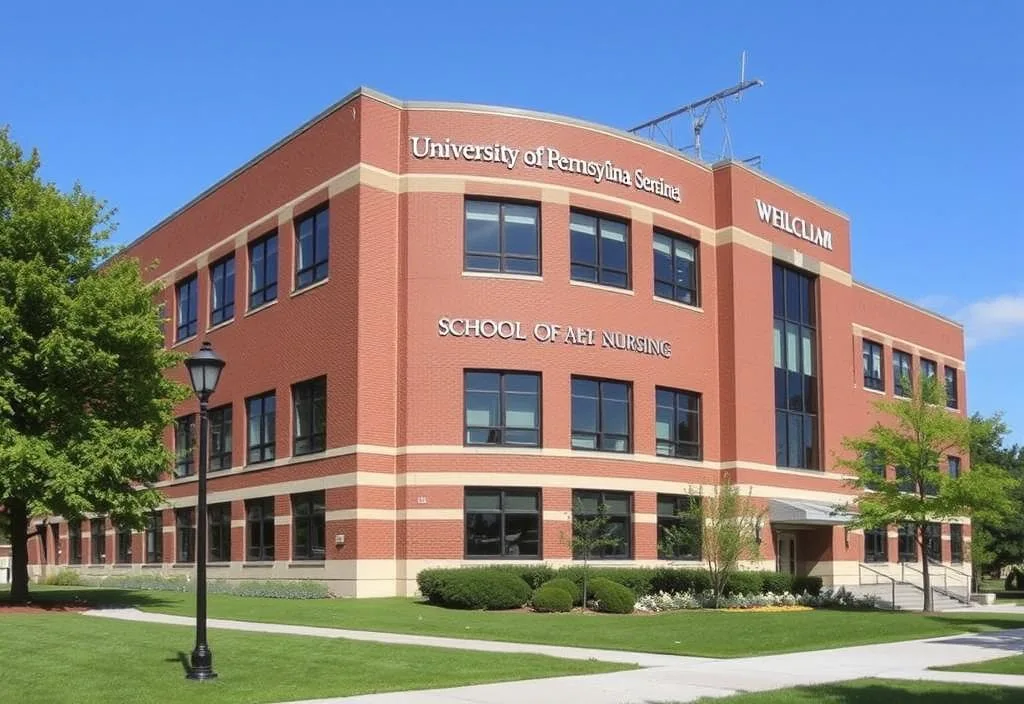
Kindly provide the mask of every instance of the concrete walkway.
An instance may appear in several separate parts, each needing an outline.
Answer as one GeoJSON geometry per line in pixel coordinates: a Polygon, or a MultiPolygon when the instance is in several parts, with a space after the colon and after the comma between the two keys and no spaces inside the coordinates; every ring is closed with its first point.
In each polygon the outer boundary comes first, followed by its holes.
{"type": "MultiPolygon", "coordinates": [[[[766,690],[871,677],[897,679],[979,683],[1024,687],[1024,676],[932,671],[926,668],[977,662],[1024,652],[1024,629],[778,655],[727,659],[700,658],[593,649],[510,643],[210,619],[209,628],[310,636],[500,652],[527,652],[573,659],[592,659],[622,663],[635,663],[645,669],[607,674],[540,679],[443,689],[312,700],[298,704],[549,704],[581,701],[590,704],[647,704],[655,702],[688,702],[704,697],[721,697],[741,692],[766,690]]],[[[194,625],[193,618],[141,612],[134,609],[89,610],[86,615],[177,625],[194,625]]]]}

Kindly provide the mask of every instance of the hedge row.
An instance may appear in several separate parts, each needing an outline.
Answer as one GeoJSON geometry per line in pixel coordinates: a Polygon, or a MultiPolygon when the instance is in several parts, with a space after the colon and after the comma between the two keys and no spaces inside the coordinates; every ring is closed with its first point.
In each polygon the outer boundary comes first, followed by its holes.
{"type": "MultiPolygon", "coordinates": [[[[165,576],[158,574],[114,574],[105,576],[93,575],[82,575],[72,569],[64,569],[48,576],[42,582],[48,585],[73,586],[84,586],[138,590],[194,592],[195,582],[183,575],[165,576]]],[[[234,580],[212,579],[207,582],[208,593],[230,594],[236,596],[293,599],[324,599],[330,597],[329,589],[323,582],[299,580],[234,580]]]]}

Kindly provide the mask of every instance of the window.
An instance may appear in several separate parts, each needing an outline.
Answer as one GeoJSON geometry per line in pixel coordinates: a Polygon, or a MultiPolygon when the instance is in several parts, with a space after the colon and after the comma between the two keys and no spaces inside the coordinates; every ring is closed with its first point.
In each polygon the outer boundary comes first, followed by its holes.
{"type": "Polygon", "coordinates": [[[130,527],[126,526],[118,526],[116,532],[116,563],[130,564],[132,561],[132,532],[130,527]]]}
{"type": "Polygon", "coordinates": [[[194,413],[175,419],[175,460],[174,475],[178,478],[193,474],[195,419],[194,413]]]}
{"type": "Polygon", "coordinates": [[[540,495],[537,489],[474,489],[466,488],[464,503],[465,507],[466,557],[540,558],[540,495]]]}
{"type": "Polygon", "coordinates": [[[198,304],[198,276],[194,274],[179,282],[176,287],[177,317],[176,336],[175,340],[179,342],[197,334],[198,304]]]}
{"type": "Polygon", "coordinates": [[[629,452],[631,445],[630,433],[631,423],[631,411],[630,406],[631,392],[630,383],[577,377],[573,377],[571,390],[572,436],[571,445],[573,449],[594,450],[617,452],[629,452]]]}
{"type": "Polygon", "coordinates": [[[898,561],[903,562],[916,562],[918,558],[917,552],[916,531],[915,526],[906,524],[901,524],[898,529],[898,561]]]}
{"type": "Polygon", "coordinates": [[[928,523],[925,527],[925,544],[927,559],[932,562],[942,562],[941,534],[941,524],[937,523],[928,523]]]}
{"type": "Polygon", "coordinates": [[[106,555],[105,536],[105,518],[93,518],[90,522],[91,564],[104,564],[106,555]]]}
{"type": "Polygon", "coordinates": [[[235,259],[233,253],[210,266],[211,286],[211,324],[215,325],[232,319],[234,314],[235,259]]]}
{"type": "Polygon", "coordinates": [[[231,503],[220,503],[212,505],[208,508],[209,542],[209,560],[215,562],[227,562],[231,560],[231,503]]]}
{"type": "Polygon", "coordinates": [[[700,547],[701,543],[699,521],[690,513],[700,498],[680,495],[657,494],[657,503],[658,559],[697,560],[701,557],[700,547]],[[665,541],[670,530],[684,540],[676,541],[665,541]],[[672,529],[686,527],[686,531],[672,529]]]}
{"type": "Polygon", "coordinates": [[[893,378],[894,392],[897,396],[908,397],[912,396],[912,359],[910,354],[897,350],[893,350],[893,378]]]}
{"type": "Polygon", "coordinates": [[[960,458],[956,456],[947,456],[948,473],[949,479],[955,479],[959,478],[961,471],[960,458]]]}
{"type": "Polygon", "coordinates": [[[883,365],[883,353],[881,344],[865,339],[863,341],[863,365],[864,387],[876,390],[884,390],[883,365]]]}
{"type": "Polygon", "coordinates": [[[466,445],[540,446],[540,398],[541,378],[539,374],[523,372],[473,371],[467,370],[464,375],[465,441],[466,445]]]}
{"type": "Polygon", "coordinates": [[[918,487],[916,482],[909,469],[903,466],[895,466],[895,478],[898,483],[898,488],[900,492],[916,493],[918,487]]]}
{"type": "Polygon", "coordinates": [[[274,559],[275,532],[274,525],[274,499],[269,497],[245,501],[246,515],[246,537],[247,546],[246,559],[250,561],[270,561],[274,559]]]}
{"type": "Polygon", "coordinates": [[[818,388],[816,373],[816,304],[814,290],[814,279],[778,263],[773,263],[774,361],[776,464],[781,467],[817,469],[819,465],[818,388]]]}
{"type": "Polygon", "coordinates": [[[177,563],[189,563],[195,561],[195,510],[190,507],[175,509],[176,537],[176,545],[177,549],[176,558],[177,563]]]}
{"type": "Polygon", "coordinates": [[[864,530],[864,544],[865,562],[888,562],[888,545],[887,530],[884,528],[876,528],[864,530]]]}
{"type": "Polygon", "coordinates": [[[951,563],[962,563],[964,559],[964,550],[963,525],[959,524],[950,524],[951,563]]]}
{"type": "Polygon", "coordinates": [[[947,407],[953,409],[958,409],[958,396],[957,369],[946,365],[944,368],[945,381],[946,403],[947,407]]]}
{"type": "Polygon", "coordinates": [[[225,470],[231,468],[232,464],[232,405],[226,405],[209,411],[210,444],[209,457],[209,467],[211,471],[225,470]]]}
{"type": "Polygon", "coordinates": [[[697,245],[690,241],[655,230],[653,238],[654,268],[654,295],[686,304],[695,306],[699,305],[697,261],[697,245]]]}
{"type": "Polygon", "coordinates": [[[570,220],[570,241],[571,279],[622,288],[629,288],[629,232],[627,224],[623,222],[573,211],[570,220]]]}
{"type": "MultiPolygon", "coordinates": [[[[585,491],[573,490],[573,519],[593,519],[597,515],[599,505],[604,504],[608,521],[604,535],[616,541],[614,545],[597,548],[590,554],[590,559],[630,559],[632,552],[631,494],[599,491],[585,491]]],[[[581,560],[583,555],[577,552],[572,558],[581,560]]]]}
{"type": "Polygon", "coordinates": [[[659,455],[699,460],[701,456],[700,411],[700,395],[696,393],[664,388],[656,388],[656,415],[655,419],[656,441],[656,453],[659,455]]]}
{"type": "Polygon", "coordinates": [[[275,456],[275,412],[276,398],[275,393],[271,392],[263,395],[247,399],[246,404],[248,420],[247,449],[247,463],[254,463],[273,460],[275,456]]]}
{"type": "Polygon", "coordinates": [[[921,373],[922,377],[927,378],[937,378],[937,365],[935,361],[923,357],[920,359],[921,373]]]}
{"type": "Polygon", "coordinates": [[[875,448],[869,448],[865,453],[863,458],[865,466],[871,469],[877,480],[873,480],[866,485],[867,489],[879,490],[886,479],[886,467],[883,454],[875,448]]]}
{"type": "Polygon", "coordinates": [[[540,275],[539,243],[539,210],[533,205],[467,199],[465,203],[465,255],[464,265],[466,270],[540,275]]]}
{"type": "Polygon", "coordinates": [[[160,512],[152,512],[149,517],[144,536],[145,537],[146,563],[162,563],[163,559],[163,537],[162,516],[160,512]]]}
{"type": "Polygon", "coordinates": [[[327,206],[323,207],[298,219],[295,228],[297,241],[296,254],[296,289],[301,289],[327,278],[328,272],[329,238],[329,212],[327,206]]]}
{"type": "Polygon", "coordinates": [[[294,495],[292,499],[293,544],[293,560],[323,560],[325,556],[325,495],[323,491],[294,495]]]}
{"type": "Polygon", "coordinates": [[[82,564],[82,546],[81,521],[68,521],[68,528],[69,555],[68,564],[82,564]]]}
{"type": "Polygon", "coordinates": [[[275,300],[277,296],[278,268],[278,244],[277,233],[273,232],[253,242],[249,248],[249,308],[253,309],[275,300]]]}
{"type": "Polygon", "coordinates": [[[294,415],[293,455],[301,455],[324,451],[326,435],[326,376],[292,386],[294,415]]]}

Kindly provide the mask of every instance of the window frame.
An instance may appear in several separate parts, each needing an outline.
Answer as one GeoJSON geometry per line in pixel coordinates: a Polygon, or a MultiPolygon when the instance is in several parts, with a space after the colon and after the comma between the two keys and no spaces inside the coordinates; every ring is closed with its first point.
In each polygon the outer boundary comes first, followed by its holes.
{"type": "Polygon", "coordinates": [[[958,387],[959,377],[957,368],[948,365],[944,365],[944,385],[946,396],[946,407],[955,410],[959,409],[958,387]]]}
{"type": "Polygon", "coordinates": [[[687,561],[701,561],[702,557],[700,531],[697,532],[697,543],[695,547],[695,552],[688,554],[677,554],[669,555],[661,549],[661,537],[665,529],[672,525],[679,525],[688,521],[696,524],[699,530],[699,520],[694,516],[687,518],[679,515],[681,504],[687,504],[683,512],[693,511],[693,504],[700,502],[700,496],[678,494],[656,493],[656,500],[657,560],[687,561]],[[664,514],[662,510],[662,504],[664,498],[673,501],[673,514],[664,514]]]}
{"type": "Polygon", "coordinates": [[[889,563],[888,527],[864,529],[864,563],[889,563]],[[869,534],[881,538],[881,551],[872,550],[872,544],[869,538],[869,534]]]}
{"type": "Polygon", "coordinates": [[[468,560],[543,560],[543,510],[541,489],[532,487],[493,487],[465,486],[463,492],[463,557],[468,560]],[[468,517],[473,514],[499,515],[499,543],[501,547],[501,553],[497,555],[491,554],[478,554],[470,552],[470,521],[468,517]],[[536,554],[507,554],[507,519],[508,515],[519,516],[532,516],[536,517],[537,549],[536,554]],[[513,492],[531,492],[536,495],[537,508],[533,511],[506,508],[506,494],[513,492]],[[469,510],[469,498],[471,494],[484,495],[482,494],[498,494],[499,506],[498,510],[479,509],[469,510]]]}
{"type": "Polygon", "coordinates": [[[330,209],[328,201],[306,211],[294,219],[293,223],[295,236],[295,264],[294,291],[300,291],[329,278],[330,236],[330,209]],[[301,232],[302,226],[307,222],[311,222],[312,254],[312,262],[304,265],[302,261],[302,246],[303,236],[301,232]],[[321,216],[326,218],[326,234],[322,253],[317,246],[317,227],[321,216]],[[304,282],[302,277],[309,273],[309,280],[304,282]]]}
{"type": "Polygon", "coordinates": [[[83,544],[81,530],[81,520],[69,520],[67,524],[68,540],[68,564],[74,564],[78,565],[82,564],[83,556],[83,544]]]}
{"type": "Polygon", "coordinates": [[[570,380],[570,448],[574,451],[606,452],[620,454],[631,454],[634,446],[632,439],[634,434],[633,385],[630,381],[581,375],[571,375],[570,380]],[[627,416],[627,432],[625,436],[625,448],[621,450],[603,448],[602,443],[606,436],[623,437],[617,433],[607,433],[603,431],[604,419],[603,404],[605,396],[604,388],[605,384],[613,384],[625,386],[626,392],[627,416]],[[598,384],[596,428],[596,432],[577,430],[575,426],[576,419],[574,410],[576,395],[574,387],[576,381],[586,381],[598,384]],[[575,447],[575,435],[594,435],[594,447],[575,447]]]}
{"type": "Polygon", "coordinates": [[[964,560],[964,545],[963,524],[955,523],[949,523],[950,535],[950,564],[963,564],[964,560]]]}
{"type": "Polygon", "coordinates": [[[196,336],[198,332],[198,271],[179,280],[175,285],[175,305],[176,321],[175,343],[179,343],[196,336]],[[187,294],[183,301],[183,293],[187,294]]]}
{"type": "Polygon", "coordinates": [[[261,497],[253,499],[246,499],[244,505],[246,514],[245,525],[245,562],[273,562],[275,558],[276,531],[275,514],[275,497],[261,497]],[[259,540],[258,545],[253,542],[253,530],[255,526],[259,540]],[[267,531],[269,525],[270,540],[267,542],[267,531]],[[253,513],[254,508],[258,513],[258,517],[254,518],[253,513]]]}
{"type": "Polygon", "coordinates": [[[233,405],[229,403],[209,410],[208,417],[210,438],[209,439],[209,458],[208,467],[210,472],[223,471],[232,468],[233,428],[233,405]]]}
{"type": "Polygon", "coordinates": [[[868,338],[862,338],[862,358],[863,384],[866,389],[885,392],[884,345],[868,338]],[[878,362],[878,376],[874,376],[872,368],[876,353],[878,362]]]}
{"type": "Polygon", "coordinates": [[[276,391],[272,390],[263,393],[250,396],[245,399],[246,420],[246,465],[257,464],[276,460],[276,391]],[[253,402],[259,402],[260,431],[257,442],[253,443],[252,424],[252,406],[253,402]],[[268,413],[266,409],[268,400],[273,400],[273,409],[268,413]],[[254,450],[258,452],[258,459],[252,459],[252,454],[254,450]],[[270,416],[270,423],[266,421],[267,416],[270,416]]]}
{"type": "Polygon", "coordinates": [[[210,295],[210,327],[232,321],[235,316],[235,280],[236,276],[235,253],[231,252],[219,259],[209,266],[210,295]],[[218,290],[221,295],[221,305],[217,305],[218,290]],[[222,279],[218,285],[218,273],[222,279]]]}
{"type": "Polygon", "coordinates": [[[115,529],[115,545],[116,555],[115,564],[132,564],[133,560],[133,530],[128,526],[117,525],[115,529]]]}
{"type": "Polygon", "coordinates": [[[145,564],[163,564],[163,520],[162,511],[153,511],[147,517],[147,522],[144,531],[144,542],[145,564]]]}
{"type": "Polygon", "coordinates": [[[937,379],[938,363],[934,360],[923,356],[919,358],[920,374],[922,378],[933,378],[937,379]]]}
{"type": "Polygon", "coordinates": [[[175,564],[190,564],[195,562],[196,554],[196,512],[195,507],[181,507],[174,510],[175,520],[175,564]]]}
{"type": "Polygon", "coordinates": [[[463,271],[469,272],[511,274],[519,276],[534,276],[539,277],[543,276],[542,259],[542,206],[540,202],[526,200],[497,198],[491,198],[484,196],[466,195],[463,204],[463,271]],[[468,234],[469,234],[468,217],[470,203],[492,204],[498,206],[498,252],[471,251],[469,247],[468,234]],[[535,219],[534,256],[507,253],[506,248],[506,227],[505,210],[507,206],[528,207],[535,210],[535,219]],[[473,257],[497,259],[497,268],[485,268],[471,265],[469,260],[473,257]],[[507,267],[507,260],[536,263],[535,271],[529,272],[507,267]]]}
{"type": "Polygon", "coordinates": [[[292,553],[291,560],[296,561],[324,561],[326,557],[326,499],[324,490],[291,494],[292,520],[292,553]],[[298,527],[306,521],[306,534],[309,538],[309,543],[304,551],[300,549],[298,527]],[[301,517],[298,510],[304,503],[309,505],[309,514],[301,517]],[[316,537],[321,537],[320,555],[317,555],[316,537]]]}
{"type": "Polygon", "coordinates": [[[933,522],[928,522],[925,527],[924,545],[926,558],[931,562],[938,564],[942,564],[942,530],[941,523],[933,522]],[[937,548],[937,556],[934,554],[937,548]]]}
{"type": "Polygon", "coordinates": [[[947,455],[947,476],[951,479],[956,479],[961,476],[962,468],[961,459],[959,456],[951,455],[947,455]]]}
{"type": "MultiPolygon", "coordinates": [[[[602,547],[600,555],[591,554],[587,560],[630,560],[634,559],[635,542],[633,534],[635,521],[635,501],[634,492],[628,491],[614,491],[579,489],[573,489],[572,494],[572,505],[571,518],[574,524],[577,517],[590,518],[597,514],[576,514],[578,499],[589,494],[598,496],[598,504],[604,503],[607,508],[607,497],[612,496],[625,496],[629,505],[625,517],[625,555],[608,555],[608,547],[602,547]]],[[[572,561],[581,560],[583,556],[579,556],[573,551],[572,561]]],[[[616,514],[606,514],[610,517],[621,517],[616,514]]]]}
{"type": "Polygon", "coordinates": [[[695,461],[702,461],[703,455],[703,404],[702,394],[698,392],[669,387],[655,386],[655,455],[695,461]],[[662,440],[657,437],[657,416],[659,408],[666,408],[658,403],[658,393],[672,393],[673,403],[672,409],[673,417],[669,440],[662,440]],[[678,440],[679,416],[680,412],[693,415],[695,419],[697,438],[696,442],[678,440]],[[679,411],[679,396],[688,396],[696,402],[696,411],[679,411]],[[692,455],[679,454],[680,445],[693,447],[695,451],[692,455]],[[660,446],[663,441],[674,446],[671,454],[662,452],[660,446]]]}
{"type": "Polygon", "coordinates": [[[579,208],[570,208],[569,227],[569,254],[570,280],[590,284],[625,290],[632,290],[632,231],[630,219],[579,208]],[[602,232],[604,222],[611,222],[625,226],[625,270],[605,266],[601,246],[602,232]],[[572,227],[574,215],[592,218],[596,220],[595,239],[595,259],[594,263],[587,262],[574,258],[572,242],[572,227]],[[576,277],[574,270],[576,266],[589,268],[594,270],[594,279],[576,277]],[[604,275],[605,271],[626,276],[623,285],[606,281],[604,275]]]}
{"type": "Polygon", "coordinates": [[[249,310],[254,310],[277,300],[279,283],[278,276],[280,250],[279,245],[278,231],[275,229],[248,243],[249,264],[248,271],[247,297],[249,310]],[[260,250],[260,267],[262,275],[263,286],[256,288],[255,283],[257,279],[255,275],[256,263],[253,253],[260,250]],[[273,265],[269,265],[267,251],[271,242],[273,242],[273,265]]]}
{"type": "Polygon", "coordinates": [[[231,502],[227,501],[209,505],[207,513],[208,530],[207,559],[211,562],[231,562],[231,502]]]}
{"type": "Polygon", "coordinates": [[[327,416],[327,377],[324,375],[293,384],[291,388],[292,398],[292,456],[301,456],[326,451],[327,416]],[[320,429],[316,430],[317,404],[320,403],[320,429]],[[310,431],[301,435],[299,433],[303,426],[310,431]],[[302,403],[308,403],[308,408],[300,409],[302,403]],[[301,443],[309,443],[303,449],[299,448],[301,443]]]}
{"type": "Polygon", "coordinates": [[[174,450],[175,456],[173,474],[175,479],[180,479],[191,476],[195,473],[196,444],[195,419],[196,414],[190,413],[174,419],[174,450]],[[187,445],[187,452],[182,449],[183,445],[187,445]]]}
{"type": "Polygon", "coordinates": [[[98,517],[90,519],[90,564],[101,565],[106,563],[106,519],[101,517],[98,517]],[[99,534],[97,537],[97,524],[99,527],[99,534]]]}
{"type": "Polygon", "coordinates": [[[701,282],[700,271],[700,243],[693,239],[664,229],[654,228],[652,236],[652,253],[653,259],[652,282],[652,292],[655,297],[676,302],[698,308],[701,304],[700,287],[701,282]],[[680,287],[674,275],[672,282],[657,278],[657,260],[658,250],[654,247],[659,237],[669,240],[671,251],[670,256],[673,274],[677,271],[676,264],[678,245],[682,244],[690,247],[693,251],[692,268],[692,288],[680,287]],[[672,295],[666,296],[658,293],[658,283],[671,287],[672,295]],[[679,294],[680,289],[691,294],[692,301],[684,300],[679,294]]]}
{"type": "Polygon", "coordinates": [[[513,370],[467,368],[463,370],[463,445],[467,447],[520,447],[539,448],[543,446],[543,378],[540,372],[513,370]],[[469,378],[471,374],[489,374],[498,376],[498,415],[503,424],[496,426],[469,425],[469,406],[468,397],[470,393],[484,393],[484,390],[470,389],[469,378]],[[532,429],[511,427],[505,424],[509,393],[526,395],[527,392],[507,391],[507,381],[508,377],[531,377],[536,379],[537,389],[535,396],[536,404],[534,415],[536,419],[536,427],[532,429]],[[511,431],[526,431],[536,432],[536,443],[514,443],[506,442],[507,433],[511,431]],[[470,442],[470,430],[483,430],[484,428],[490,433],[498,433],[499,442],[470,442]]]}
{"type": "Polygon", "coordinates": [[[894,395],[903,398],[910,398],[913,393],[913,356],[905,351],[893,348],[892,352],[893,358],[892,366],[894,395]],[[901,362],[905,359],[906,363],[906,374],[908,387],[904,387],[902,379],[904,366],[901,362]]]}
{"type": "Polygon", "coordinates": [[[917,563],[920,559],[917,540],[917,527],[912,524],[900,524],[898,527],[897,548],[898,562],[913,563],[917,563]],[[909,541],[912,547],[910,552],[905,550],[905,541],[909,541]]]}

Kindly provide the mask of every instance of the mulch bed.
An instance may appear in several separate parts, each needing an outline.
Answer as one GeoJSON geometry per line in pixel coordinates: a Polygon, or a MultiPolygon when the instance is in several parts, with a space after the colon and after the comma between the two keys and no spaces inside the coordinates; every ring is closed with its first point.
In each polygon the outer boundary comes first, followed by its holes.
{"type": "Polygon", "coordinates": [[[7,601],[0,601],[0,616],[15,614],[67,613],[80,612],[90,609],[89,604],[81,601],[67,601],[61,602],[53,601],[31,602],[18,604],[7,601]]]}

